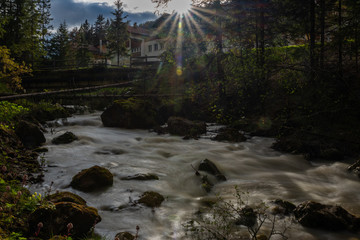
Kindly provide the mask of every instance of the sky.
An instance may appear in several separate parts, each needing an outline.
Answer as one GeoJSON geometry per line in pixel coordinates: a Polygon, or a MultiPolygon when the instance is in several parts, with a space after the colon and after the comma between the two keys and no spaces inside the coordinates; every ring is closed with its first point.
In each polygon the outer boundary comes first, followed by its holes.
{"type": "MultiPolygon", "coordinates": [[[[52,24],[56,30],[61,22],[65,21],[70,28],[78,26],[87,19],[92,25],[96,20],[97,16],[102,13],[105,18],[111,18],[114,6],[113,4],[114,0],[51,0],[51,11],[53,20],[52,24]]],[[[180,8],[185,4],[190,2],[190,0],[173,0],[168,6],[168,8],[164,8],[156,9],[156,4],[152,3],[151,0],[122,0],[125,13],[128,17],[127,20],[130,20],[132,25],[136,22],[139,24],[147,21],[154,20],[159,16],[153,13],[157,10],[161,12],[171,12],[180,8]]]]}

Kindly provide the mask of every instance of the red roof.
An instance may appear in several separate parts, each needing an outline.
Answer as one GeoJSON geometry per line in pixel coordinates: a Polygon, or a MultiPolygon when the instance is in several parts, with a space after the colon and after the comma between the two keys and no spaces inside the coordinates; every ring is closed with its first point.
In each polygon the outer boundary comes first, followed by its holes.
{"type": "Polygon", "coordinates": [[[150,35],[150,31],[149,31],[145,29],[140,27],[136,27],[128,26],[127,31],[128,29],[129,34],[130,33],[142,35],[148,36],[150,35]]]}

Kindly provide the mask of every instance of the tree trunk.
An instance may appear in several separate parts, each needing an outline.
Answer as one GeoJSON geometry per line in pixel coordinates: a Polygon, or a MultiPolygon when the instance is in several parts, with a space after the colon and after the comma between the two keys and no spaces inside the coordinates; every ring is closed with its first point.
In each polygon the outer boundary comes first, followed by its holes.
{"type": "Polygon", "coordinates": [[[261,9],[260,18],[260,44],[261,48],[260,57],[260,64],[263,69],[265,62],[265,20],[264,11],[265,10],[261,9]]]}
{"type": "Polygon", "coordinates": [[[325,45],[325,19],[326,13],[325,0],[321,0],[320,2],[321,12],[320,20],[321,24],[321,44],[320,61],[320,66],[322,72],[324,68],[324,63],[325,45]]]}
{"type": "Polygon", "coordinates": [[[338,11],[338,21],[339,35],[338,52],[339,56],[338,57],[338,73],[341,79],[343,76],[343,65],[342,67],[343,58],[342,54],[343,50],[343,45],[342,40],[343,42],[342,35],[342,0],[339,0],[338,11]]]}
{"type": "Polygon", "coordinates": [[[313,81],[314,81],[315,77],[315,40],[316,36],[315,31],[315,0],[309,0],[310,2],[310,72],[310,80],[313,81]]]}
{"type": "Polygon", "coordinates": [[[358,22],[355,29],[355,55],[356,67],[356,71],[359,72],[359,68],[358,64],[359,62],[358,49],[359,33],[358,31],[359,27],[358,22]]]}

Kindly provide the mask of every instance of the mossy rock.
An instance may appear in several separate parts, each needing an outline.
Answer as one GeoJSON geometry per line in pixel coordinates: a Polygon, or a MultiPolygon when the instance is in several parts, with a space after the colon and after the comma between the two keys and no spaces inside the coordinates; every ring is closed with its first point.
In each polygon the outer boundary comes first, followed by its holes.
{"type": "Polygon", "coordinates": [[[149,173],[147,174],[136,174],[131,176],[123,177],[122,176],[121,180],[138,180],[142,181],[155,180],[159,180],[159,177],[158,176],[154,174],[149,173]]]}
{"type": "Polygon", "coordinates": [[[302,226],[306,227],[319,229],[333,231],[342,231],[347,230],[356,232],[360,230],[360,218],[353,215],[348,212],[340,206],[325,205],[323,204],[311,201],[307,201],[300,204],[294,210],[294,214],[296,219],[302,226]]]}
{"type": "Polygon", "coordinates": [[[237,142],[241,142],[246,141],[246,137],[242,134],[237,129],[233,128],[221,128],[219,132],[212,140],[219,141],[237,142]]]}
{"type": "Polygon", "coordinates": [[[116,101],[102,113],[101,117],[104,127],[117,127],[133,129],[148,129],[156,126],[156,110],[154,105],[150,101],[132,98],[127,99],[119,100],[116,101]]]}
{"type": "Polygon", "coordinates": [[[211,161],[207,159],[206,159],[202,161],[201,161],[198,168],[198,171],[203,171],[211,174],[215,176],[220,181],[225,181],[227,180],[225,176],[221,173],[217,166],[211,161]]]}
{"type": "Polygon", "coordinates": [[[20,121],[17,125],[15,129],[15,132],[17,136],[18,136],[25,147],[32,148],[40,146],[44,143],[46,142],[45,136],[44,135],[38,126],[32,123],[25,121],[20,121]]]}
{"type": "Polygon", "coordinates": [[[48,121],[52,121],[56,119],[65,118],[70,117],[71,115],[67,110],[60,105],[58,104],[52,104],[44,102],[41,102],[31,107],[32,109],[30,113],[29,112],[29,116],[34,118],[41,123],[44,123],[48,121]]]}
{"type": "Polygon", "coordinates": [[[135,236],[128,232],[121,232],[117,234],[116,233],[115,239],[118,238],[120,240],[134,240],[135,238],[135,236]]]}
{"type": "Polygon", "coordinates": [[[97,209],[83,205],[78,204],[69,202],[60,202],[54,204],[54,207],[45,206],[41,206],[30,215],[28,221],[30,230],[29,234],[31,235],[38,230],[37,227],[39,222],[43,223],[43,227],[41,228],[39,233],[39,237],[44,239],[48,239],[52,236],[57,235],[66,235],[68,232],[67,225],[72,222],[73,227],[70,233],[72,237],[77,238],[82,237],[88,233],[95,224],[101,221],[101,218],[98,213],[97,209]]]}
{"type": "Polygon", "coordinates": [[[105,168],[97,166],[95,166],[88,169],[85,169],[80,172],[73,177],[70,185],[74,188],[85,192],[89,192],[99,190],[113,185],[113,175],[110,171],[105,168]]]}
{"type": "Polygon", "coordinates": [[[181,136],[197,137],[198,136],[202,134],[206,133],[206,124],[205,122],[197,121],[191,121],[187,119],[179,117],[170,117],[167,122],[168,126],[168,130],[170,134],[181,136]]]}
{"type": "Polygon", "coordinates": [[[292,203],[281,199],[277,199],[273,201],[273,205],[274,204],[277,206],[271,211],[275,214],[282,214],[287,215],[292,214],[294,210],[297,207],[292,203]]]}
{"type": "Polygon", "coordinates": [[[52,140],[52,143],[57,145],[60,144],[68,144],[74,141],[78,140],[78,137],[76,136],[71,132],[67,132],[57,137],[52,140]]]}
{"type": "Polygon", "coordinates": [[[138,201],[138,203],[144,204],[144,205],[152,208],[159,207],[161,204],[165,199],[162,195],[156,192],[150,191],[144,193],[143,194],[138,201]]]}
{"type": "Polygon", "coordinates": [[[81,205],[86,205],[86,201],[84,199],[77,195],[73,193],[69,192],[57,192],[59,193],[52,194],[46,197],[47,200],[54,203],[63,202],[72,202],[81,205]]]}

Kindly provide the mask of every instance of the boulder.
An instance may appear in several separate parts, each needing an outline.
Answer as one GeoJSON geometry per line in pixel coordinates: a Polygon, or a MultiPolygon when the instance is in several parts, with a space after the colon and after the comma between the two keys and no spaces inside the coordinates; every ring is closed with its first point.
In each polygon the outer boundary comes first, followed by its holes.
{"type": "Polygon", "coordinates": [[[215,176],[216,176],[217,179],[221,181],[226,181],[226,177],[222,174],[214,163],[207,159],[206,159],[202,161],[201,162],[198,168],[198,171],[203,171],[211,174],[215,176]]]}
{"type": "Polygon", "coordinates": [[[168,126],[168,131],[169,133],[174,135],[195,137],[200,135],[206,133],[206,124],[205,122],[195,121],[191,121],[187,119],[179,117],[170,117],[167,122],[168,126]]]}
{"type": "Polygon", "coordinates": [[[222,128],[218,131],[220,132],[211,140],[220,141],[239,142],[241,142],[246,141],[246,137],[242,134],[237,129],[233,128],[222,128]]]}
{"type": "Polygon", "coordinates": [[[52,194],[46,197],[46,201],[47,200],[53,203],[64,202],[72,202],[81,205],[86,205],[86,201],[84,199],[77,195],[70,192],[57,192],[59,193],[52,194]]]}
{"type": "Polygon", "coordinates": [[[101,117],[104,127],[117,127],[133,129],[148,129],[156,125],[156,111],[154,107],[148,101],[131,98],[127,99],[119,100],[116,101],[102,113],[101,117]]]}
{"type": "Polygon", "coordinates": [[[351,214],[341,207],[339,206],[325,205],[312,201],[308,201],[301,204],[295,208],[294,213],[296,220],[302,225],[306,227],[326,230],[333,231],[344,231],[342,230],[359,231],[360,229],[360,218],[357,217],[351,214]]]}
{"type": "Polygon", "coordinates": [[[117,234],[116,233],[115,239],[118,240],[134,240],[135,238],[135,236],[128,232],[121,232],[117,234]]]}
{"type": "Polygon", "coordinates": [[[136,174],[131,176],[123,177],[122,176],[121,180],[140,180],[144,181],[151,180],[159,180],[159,177],[158,176],[154,174],[149,173],[147,174],[136,174]]]}
{"type": "Polygon", "coordinates": [[[80,172],[73,177],[70,185],[74,188],[85,192],[89,192],[94,191],[110,186],[112,186],[113,182],[113,175],[110,171],[105,168],[99,167],[100,166],[95,166],[88,169],[85,169],[80,172]]]}
{"type": "Polygon", "coordinates": [[[67,132],[59,136],[54,138],[52,141],[52,143],[57,145],[60,144],[68,144],[76,140],[78,140],[78,137],[76,136],[71,132],[67,132]]]}
{"type": "Polygon", "coordinates": [[[69,202],[60,202],[54,204],[54,207],[45,206],[41,206],[30,215],[28,220],[30,233],[28,234],[33,236],[35,232],[39,232],[38,237],[44,239],[48,239],[55,235],[68,235],[68,224],[72,222],[72,227],[70,231],[72,237],[76,238],[78,237],[82,237],[89,232],[94,225],[101,221],[101,218],[98,213],[97,209],[83,205],[78,204],[69,202]],[[42,223],[40,229],[39,227],[39,223],[42,223]]]}
{"type": "Polygon", "coordinates": [[[137,202],[145,205],[152,208],[159,207],[164,200],[165,200],[163,196],[160,194],[156,192],[149,191],[144,193],[143,194],[137,202]]]}
{"type": "Polygon", "coordinates": [[[271,210],[275,214],[280,214],[287,215],[292,214],[294,210],[297,207],[292,203],[284,200],[278,199],[277,199],[272,202],[272,203],[277,206],[271,210]]]}
{"type": "Polygon", "coordinates": [[[16,135],[18,136],[25,147],[30,148],[34,148],[40,146],[44,143],[46,142],[46,140],[43,133],[38,126],[32,123],[25,121],[20,121],[15,130],[16,135]]]}
{"type": "Polygon", "coordinates": [[[240,209],[239,215],[238,218],[235,223],[237,225],[242,225],[248,227],[253,227],[257,222],[257,214],[254,210],[254,209],[249,206],[244,206],[244,207],[240,209]]]}

